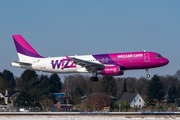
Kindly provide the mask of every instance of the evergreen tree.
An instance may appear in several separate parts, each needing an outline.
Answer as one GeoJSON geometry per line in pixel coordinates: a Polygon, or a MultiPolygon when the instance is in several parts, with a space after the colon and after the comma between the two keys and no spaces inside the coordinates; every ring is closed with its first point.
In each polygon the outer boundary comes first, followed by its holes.
{"type": "Polygon", "coordinates": [[[119,109],[119,105],[117,101],[113,101],[111,105],[111,108],[114,109],[112,110],[119,109]]]}
{"type": "Polygon", "coordinates": [[[36,89],[32,87],[34,87],[39,83],[36,72],[34,71],[29,70],[25,70],[21,75],[21,76],[23,80],[22,85],[21,83],[21,88],[19,92],[19,94],[16,100],[17,105],[20,106],[30,106],[28,107],[36,106],[37,101],[36,96],[36,95],[39,91],[42,88],[38,88],[36,89]]]}
{"type": "Polygon", "coordinates": [[[37,73],[34,71],[30,70],[26,70],[22,73],[21,77],[23,80],[23,82],[27,82],[31,81],[32,78],[37,78],[37,73]]]}
{"type": "Polygon", "coordinates": [[[148,86],[146,90],[146,94],[147,98],[146,99],[147,105],[155,105],[155,101],[153,100],[155,100],[159,101],[163,99],[165,95],[165,92],[163,88],[163,84],[162,83],[157,75],[154,75],[152,79],[149,81],[148,86]]]}
{"type": "Polygon", "coordinates": [[[7,89],[7,85],[5,81],[4,75],[1,73],[0,74],[0,92],[2,92],[6,90],[7,89]]]}
{"type": "Polygon", "coordinates": [[[42,86],[44,86],[48,87],[48,86],[50,83],[49,77],[46,75],[41,75],[40,79],[42,86]]]}
{"type": "Polygon", "coordinates": [[[180,98],[180,84],[179,82],[177,89],[177,98],[180,98]]]}
{"type": "Polygon", "coordinates": [[[53,84],[54,86],[54,91],[52,92],[61,92],[62,88],[62,82],[58,75],[56,74],[52,74],[50,77],[50,84],[53,84]]]}
{"type": "Polygon", "coordinates": [[[15,101],[16,105],[19,106],[23,106],[32,107],[31,102],[31,96],[28,90],[24,89],[21,89],[21,90],[16,100],[15,101]]]}
{"type": "Polygon", "coordinates": [[[34,71],[25,70],[22,74],[21,76],[23,77],[23,83],[22,83],[20,92],[18,98],[16,100],[17,105],[20,106],[29,106],[33,107],[37,106],[42,107],[43,99],[45,96],[46,100],[48,100],[52,101],[52,99],[54,104],[56,101],[55,95],[52,93],[55,93],[61,91],[62,85],[60,78],[55,74],[52,74],[50,78],[47,76],[42,75],[40,78],[38,78],[36,72],[34,71]],[[28,77],[30,78],[25,78],[28,77]]]}
{"type": "Polygon", "coordinates": [[[115,79],[113,78],[115,77],[109,76],[104,76],[103,79],[102,83],[101,81],[102,86],[102,90],[107,94],[114,96],[117,94],[117,84],[115,79]]]}
{"type": "Polygon", "coordinates": [[[127,87],[126,80],[124,78],[123,90],[122,89],[122,94],[127,92],[127,87]]]}
{"type": "Polygon", "coordinates": [[[9,88],[13,90],[16,86],[13,73],[8,70],[4,70],[3,73],[4,77],[8,87],[9,88]]]}
{"type": "Polygon", "coordinates": [[[4,98],[0,98],[0,105],[5,105],[5,103],[4,98]]]}
{"type": "Polygon", "coordinates": [[[130,103],[128,103],[125,99],[123,102],[122,100],[121,106],[123,109],[123,110],[127,112],[128,110],[129,108],[130,110],[130,103]]]}
{"type": "Polygon", "coordinates": [[[172,82],[168,90],[168,98],[170,101],[171,99],[173,103],[174,101],[174,100],[177,96],[177,91],[175,86],[173,82],[172,82]]]}

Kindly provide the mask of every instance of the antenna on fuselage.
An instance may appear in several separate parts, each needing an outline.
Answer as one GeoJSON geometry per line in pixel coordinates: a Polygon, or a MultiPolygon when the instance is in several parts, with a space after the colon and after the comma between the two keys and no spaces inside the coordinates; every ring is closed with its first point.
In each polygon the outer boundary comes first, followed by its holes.
{"type": "Polygon", "coordinates": [[[146,52],[146,50],[143,51],[146,52]]]}

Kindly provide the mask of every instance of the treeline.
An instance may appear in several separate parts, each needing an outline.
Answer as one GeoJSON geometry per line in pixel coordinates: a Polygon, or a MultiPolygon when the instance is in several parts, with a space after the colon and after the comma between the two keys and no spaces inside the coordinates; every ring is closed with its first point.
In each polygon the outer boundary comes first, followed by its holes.
{"type": "Polygon", "coordinates": [[[7,89],[11,91],[15,89],[16,85],[15,81],[16,82],[14,79],[14,77],[13,73],[7,70],[5,70],[1,73],[0,74],[0,92],[1,92],[7,89]]]}
{"type": "Polygon", "coordinates": [[[20,106],[30,106],[32,107],[39,106],[43,107],[45,103],[56,103],[55,97],[52,93],[65,92],[69,99],[69,103],[75,105],[80,104],[80,100],[79,97],[93,93],[97,93],[97,92],[112,96],[119,98],[125,92],[138,92],[142,97],[146,101],[147,105],[155,105],[155,102],[159,102],[163,100],[167,96],[168,101],[174,102],[175,99],[180,98],[180,84],[177,79],[172,76],[168,75],[164,76],[160,76],[154,75],[151,80],[144,77],[139,78],[131,77],[119,77],[115,78],[111,76],[99,76],[99,82],[94,82],[90,81],[90,76],[80,75],[79,74],[73,75],[69,75],[64,77],[64,81],[63,83],[57,74],[51,74],[50,76],[44,75],[38,76],[35,71],[26,70],[22,73],[21,77],[14,77],[13,73],[5,69],[0,75],[0,93],[8,89],[8,91],[19,91],[19,95],[15,102],[15,105],[20,106]]]}
{"type": "Polygon", "coordinates": [[[126,77],[128,78],[119,77],[115,78],[111,76],[107,76],[99,77],[99,81],[97,82],[91,82],[90,80],[90,76],[74,75],[70,75],[65,77],[65,80],[63,84],[63,89],[72,100],[73,105],[74,104],[79,104],[80,102],[79,97],[85,95],[97,92],[103,93],[107,95],[113,96],[117,98],[120,98],[124,92],[129,92],[133,93],[134,92],[138,92],[145,101],[147,105],[151,105],[155,106],[156,102],[160,102],[164,100],[166,97],[169,102],[174,102],[175,99],[180,98],[180,84],[178,80],[172,76],[168,75],[164,76],[160,76],[154,75],[151,80],[144,77],[141,77],[138,79],[134,77],[126,77]]]}

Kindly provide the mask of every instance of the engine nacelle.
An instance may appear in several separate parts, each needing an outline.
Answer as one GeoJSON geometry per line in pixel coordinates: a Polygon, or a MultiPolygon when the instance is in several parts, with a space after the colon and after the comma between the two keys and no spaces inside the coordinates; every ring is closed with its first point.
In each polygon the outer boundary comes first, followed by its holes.
{"type": "Polygon", "coordinates": [[[124,71],[120,69],[120,66],[109,66],[107,67],[106,67],[101,70],[101,74],[104,75],[108,75],[117,76],[115,75],[119,76],[117,75],[123,75],[124,73],[124,71]]]}

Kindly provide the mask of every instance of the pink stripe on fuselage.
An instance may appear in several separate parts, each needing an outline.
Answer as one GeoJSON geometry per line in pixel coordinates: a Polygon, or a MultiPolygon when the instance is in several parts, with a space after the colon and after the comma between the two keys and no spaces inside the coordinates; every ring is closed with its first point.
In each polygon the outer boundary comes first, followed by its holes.
{"type": "Polygon", "coordinates": [[[30,43],[27,43],[25,39],[20,35],[12,35],[14,39],[15,40],[23,47],[29,51],[35,54],[40,55],[28,44],[30,43]]]}

